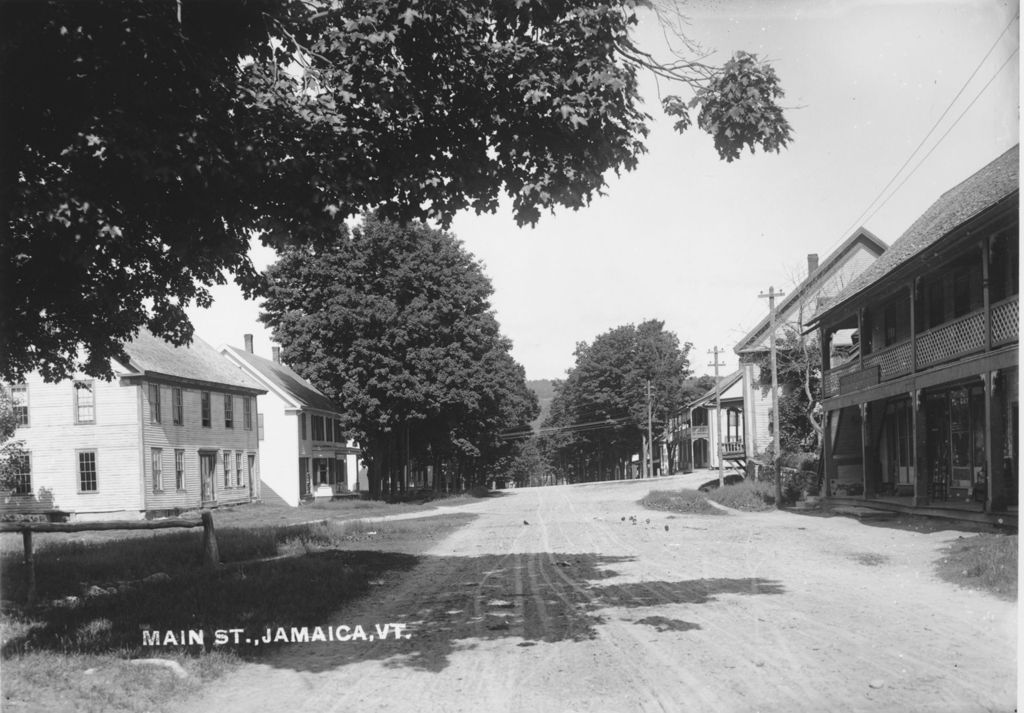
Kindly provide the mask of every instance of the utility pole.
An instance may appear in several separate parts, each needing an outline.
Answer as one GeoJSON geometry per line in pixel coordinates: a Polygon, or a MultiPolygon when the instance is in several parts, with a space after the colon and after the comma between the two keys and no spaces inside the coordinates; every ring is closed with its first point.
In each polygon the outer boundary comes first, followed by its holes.
{"type": "Polygon", "coordinates": [[[653,478],[653,442],[652,411],[651,382],[649,378],[647,381],[647,406],[648,434],[647,438],[648,448],[648,472],[647,477],[653,478]]]}
{"type": "Polygon", "coordinates": [[[775,298],[785,295],[781,291],[777,293],[771,285],[767,294],[763,292],[758,297],[768,299],[770,312],[770,361],[772,384],[773,431],[775,484],[776,508],[781,508],[782,495],[780,458],[781,454],[780,437],[780,419],[779,415],[776,340],[776,325],[775,298]]]}
{"type": "Polygon", "coordinates": [[[713,362],[707,365],[714,367],[715,385],[716,419],[716,426],[719,478],[719,488],[724,487],[724,461],[722,457],[722,447],[723,443],[722,438],[721,415],[721,388],[719,378],[719,367],[726,364],[718,362],[718,355],[725,352],[716,346],[707,352],[713,355],[713,362]]]}

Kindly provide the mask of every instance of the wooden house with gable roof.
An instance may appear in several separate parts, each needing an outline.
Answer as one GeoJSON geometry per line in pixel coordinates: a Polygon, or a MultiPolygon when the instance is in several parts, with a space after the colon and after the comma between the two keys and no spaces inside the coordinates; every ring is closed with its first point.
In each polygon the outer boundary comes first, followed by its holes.
{"type": "Polygon", "coordinates": [[[124,347],[126,361],[112,360],[113,380],[108,382],[83,375],[58,383],[46,383],[37,373],[10,387],[19,425],[14,437],[23,441],[29,456],[22,462],[19,481],[13,492],[4,498],[3,511],[58,513],[79,520],[119,519],[173,513],[195,508],[248,502],[259,497],[258,473],[257,397],[266,391],[197,336],[189,346],[177,347],[143,330],[124,347]]]}
{"type": "Polygon", "coordinates": [[[317,497],[330,497],[368,488],[365,473],[360,474],[359,447],[343,431],[340,411],[334,402],[280,360],[278,347],[273,348],[272,358],[260,357],[253,352],[252,335],[246,334],[244,338],[245,349],[228,346],[222,346],[221,353],[267,391],[260,416],[265,432],[260,451],[262,483],[272,494],[292,506],[317,497]]]}
{"type": "MultiPolygon", "coordinates": [[[[776,340],[781,339],[786,329],[802,331],[820,306],[840,292],[879,259],[886,251],[887,245],[868,230],[860,228],[851,235],[820,264],[817,253],[808,255],[806,277],[785,295],[776,305],[776,340]]],[[[758,363],[770,350],[770,315],[766,315],[754,328],[737,343],[734,350],[739,357],[743,380],[743,424],[741,438],[745,459],[749,460],[764,452],[772,442],[773,436],[771,421],[772,414],[771,395],[764,392],[759,382],[758,363]]]]}
{"type": "Polygon", "coordinates": [[[1019,208],[1018,147],[1013,148],[940,197],[881,258],[843,291],[813,322],[820,327],[823,359],[825,492],[834,499],[866,500],[889,509],[927,509],[941,515],[951,510],[997,513],[1015,512],[1017,499],[1019,288],[1019,208]]]}

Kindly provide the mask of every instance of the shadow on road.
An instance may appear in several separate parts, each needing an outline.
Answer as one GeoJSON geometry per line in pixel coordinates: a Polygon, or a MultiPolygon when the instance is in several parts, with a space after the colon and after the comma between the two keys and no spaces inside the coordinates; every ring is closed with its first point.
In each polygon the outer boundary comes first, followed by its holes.
{"type": "Polygon", "coordinates": [[[53,606],[6,618],[3,656],[45,650],[63,653],[123,653],[129,656],[197,655],[220,648],[273,666],[300,671],[325,671],[368,660],[382,661],[388,667],[441,671],[456,651],[474,648],[487,640],[509,639],[518,644],[589,640],[613,609],[638,609],[639,624],[682,633],[698,625],[666,618],[649,608],[675,604],[700,605],[724,595],[767,595],[784,593],[781,583],[757,578],[626,582],[613,567],[633,559],[592,554],[539,553],[456,557],[418,556],[395,552],[336,549],[226,570],[138,583],[121,591],[70,598],[66,606],[53,606]],[[239,643],[216,644],[216,631],[240,630],[239,643]],[[364,636],[353,635],[358,624],[364,636]]]}
{"type": "MultiPolygon", "coordinates": [[[[755,578],[625,582],[612,567],[633,558],[608,557],[590,553],[571,554],[533,553],[516,555],[465,557],[425,557],[411,574],[412,580],[426,585],[407,598],[399,597],[394,603],[377,608],[366,598],[331,621],[351,627],[358,623],[369,633],[378,623],[397,622],[407,626],[408,639],[367,642],[282,644],[260,660],[272,666],[300,671],[321,672],[368,660],[380,660],[390,668],[438,672],[448,667],[452,654],[473,649],[490,640],[508,639],[520,646],[557,642],[590,640],[612,610],[637,609],[639,615],[672,604],[702,605],[724,595],[781,595],[785,590],[779,582],[755,578]]],[[[650,614],[636,621],[663,631],[683,632],[700,628],[697,624],[650,614]]]]}

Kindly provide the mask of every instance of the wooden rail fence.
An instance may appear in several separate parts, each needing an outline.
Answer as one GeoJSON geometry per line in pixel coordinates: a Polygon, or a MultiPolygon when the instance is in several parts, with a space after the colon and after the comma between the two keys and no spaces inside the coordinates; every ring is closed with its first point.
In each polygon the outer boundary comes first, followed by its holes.
{"type": "Polygon", "coordinates": [[[35,564],[33,549],[33,533],[42,532],[65,533],[95,531],[126,530],[152,530],[203,527],[201,558],[204,568],[214,569],[220,567],[220,560],[212,512],[202,511],[199,519],[187,518],[172,518],[150,521],[119,521],[64,523],[48,522],[0,522],[0,532],[22,532],[24,548],[24,563],[27,568],[27,606],[34,606],[36,598],[36,587],[35,564]]]}

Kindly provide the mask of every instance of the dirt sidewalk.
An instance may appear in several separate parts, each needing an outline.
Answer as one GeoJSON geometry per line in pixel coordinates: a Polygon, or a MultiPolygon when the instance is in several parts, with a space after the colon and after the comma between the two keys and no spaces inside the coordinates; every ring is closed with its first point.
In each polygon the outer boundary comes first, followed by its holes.
{"type": "Polygon", "coordinates": [[[646,510],[635,504],[653,485],[643,482],[522,490],[461,509],[480,516],[429,552],[412,571],[397,575],[323,625],[360,625],[371,634],[376,624],[403,622],[410,639],[282,644],[213,687],[202,698],[181,702],[181,711],[662,711],[1012,711],[1016,700],[1016,605],[939,581],[931,570],[943,547],[963,533],[945,531],[926,534],[869,526],[843,518],[817,518],[788,513],[676,516],[646,510]]]}

